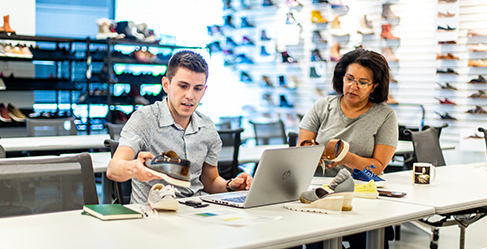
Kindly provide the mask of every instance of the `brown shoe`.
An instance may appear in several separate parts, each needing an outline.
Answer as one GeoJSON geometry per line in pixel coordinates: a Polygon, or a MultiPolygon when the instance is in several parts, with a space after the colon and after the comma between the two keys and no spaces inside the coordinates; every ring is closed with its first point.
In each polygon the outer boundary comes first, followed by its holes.
{"type": "Polygon", "coordinates": [[[478,60],[469,60],[468,62],[468,66],[471,67],[487,67],[487,61],[484,61],[480,59],[478,60]]]}
{"type": "Polygon", "coordinates": [[[445,13],[443,13],[439,11],[437,17],[440,18],[446,18],[453,17],[455,16],[454,12],[453,14],[448,12],[448,11],[445,13]]]}
{"type": "Polygon", "coordinates": [[[9,103],[7,107],[8,113],[12,120],[19,122],[24,122],[26,117],[18,108],[9,103]]]}
{"type": "Polygon", "coordinates": [[[436,59],[439,60],[457,60],[460,58],[458,57],[457,57],[451,54],[452,53],[447,53],[446,55],[438,54],[437,55],[436,59]]]}

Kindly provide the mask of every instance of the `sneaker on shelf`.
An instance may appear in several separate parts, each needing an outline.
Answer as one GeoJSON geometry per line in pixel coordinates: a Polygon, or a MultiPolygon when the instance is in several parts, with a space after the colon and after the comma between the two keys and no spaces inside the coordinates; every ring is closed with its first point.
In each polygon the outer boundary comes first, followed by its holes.
{"type": "Polygon", "coordinates": [[[151,207],[158,210],[177,211],[179,208],[179,204],[176,198],[174,186],[170,185],[156,184],[151,189],[149,193],[148,200],[151,207]]]}
{"type": "Polygon", "coordinates": [[[310,204],[318,200],[333,197],[340,196],[344,198],[342,207],[342,211],[351,211],[352,209],[353,192],[336,192],[320,187],[306,191],[302,192],[300,196],[300,200],[301,202],[306,204],[310,204]]]}
{"type": "Polygon", "coordinates": [[[377,187],[374,180],[370,180],[368,183],[364,184],[356,184],[355,186],[354,193],[354,197],[359,198],[373,199],[377,199],[379,195],[379,192],[377,191],[377,187]]]}
{"type": "Polygon", "coordinates": [[[0,103],[0,121],[7,122],[11,122],[12,120],[9,114],[8,110],[5,106],[4,103],[0,103]]]}
{"type": "Polygon", "coordinates": [[[150,161],[146,161],[145,165],[147,170],[151,173],[155,175],[160,177],[167,182],[174,185],[184,187],[190,187],[190,160],[180,159],[174,151],[169,151],[167,152],[163,152],[154,158],[150,161]]]}
{"type": "Polygon", "coordinates": [[[386,185],[386,181],[378,176],[373,172],[370,170],[376,167],[373,165],[368,165],[370,166],[366,166],[363,170],[360,170],[355,168],[353,172],[353,180],[354,178],[356,184],[362,184],[370,182],[370,180],[374,180],[377,187],[385,187],[386,185]]]}
{"type": "Polygon", "coordinates": [[[18,108],[9,103],[7,106],[7,108],[10,118],[17,122],[24,122],[26,117],[18,108]]]}
{"type": "Polygon", "coordinates": [[[320,213],[329,214],[337,214],[341,213],[343,204],[345,199],[343,196],[332,196],[334,197],[329,197],[317,200],[309,204],[297,203],[296,202],[290,203],[284,203],[284,208],[295,211],[308,212],[320,213]]]}

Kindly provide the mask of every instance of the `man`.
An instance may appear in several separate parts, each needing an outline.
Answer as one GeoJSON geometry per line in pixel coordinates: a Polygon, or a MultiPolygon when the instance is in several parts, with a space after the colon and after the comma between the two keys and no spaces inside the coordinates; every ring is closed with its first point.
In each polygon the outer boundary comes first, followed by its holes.
{"type": "Polygon", "coordinates": [[[200,55],[190,51],[181,51],[174,54],[170,60],[166,75],[162,80],[163,89],[167,94],[166,98],[151,105],[142,108],[134,112],[123,128],[118,148],[107,168],[107,175],[110,179],[121,182],[132,179],[132,188],[131,203],[147,203],[148,194],[152,186],[158,183],[167,184],[159,177],[152,174],[145,169],[144,163],[163,151],[174,150],[179,157],[190,161],[191,184],[189,188],[178,187],[176,193],[178,197],[186,197],[206,193],[216,193],[235,190],[248,190],[253,179],[249,174],[243,173],[228,182],[219,176],[217,166],[218,158],[222,144],[214,124],[208,117],[203,115],[196,110],[205,92],[208,75],[208,65],[200,55]]]}

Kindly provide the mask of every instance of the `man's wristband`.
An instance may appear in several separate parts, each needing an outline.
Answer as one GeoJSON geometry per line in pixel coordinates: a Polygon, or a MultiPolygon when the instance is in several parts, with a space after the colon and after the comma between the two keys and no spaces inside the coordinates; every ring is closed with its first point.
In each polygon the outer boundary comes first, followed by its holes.
{"type": "Polygon", "coordinates": [[[226,188],[228,192],[233,192],[234,190],[232,188],[231,189],[229,185],[232,180],[233,182],[233,178],[231,179],[228,181],[227,180],[226,187],[226,188]]]}

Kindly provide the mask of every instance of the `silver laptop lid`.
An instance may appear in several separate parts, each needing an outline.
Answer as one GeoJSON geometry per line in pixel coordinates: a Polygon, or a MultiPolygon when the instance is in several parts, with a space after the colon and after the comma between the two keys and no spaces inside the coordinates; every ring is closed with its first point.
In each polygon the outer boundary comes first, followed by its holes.
{"type": "Polygon", "coordinates": [[[250,189],[244,204],[244,208],[297,200],[302,192],[308,189],[324,149],[324,146],[320,145],[318,146],[290,147],[289,148],[266,150],[263,154],[258,166],[250,189]]]}

